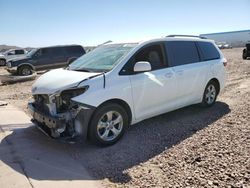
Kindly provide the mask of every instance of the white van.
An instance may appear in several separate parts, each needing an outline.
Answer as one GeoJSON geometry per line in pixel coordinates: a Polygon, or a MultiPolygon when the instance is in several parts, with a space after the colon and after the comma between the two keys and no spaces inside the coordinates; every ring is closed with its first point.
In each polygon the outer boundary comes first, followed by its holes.
{"type": "Polygon", "coordinates": [[[181,108],[189,105],[201,103],[204,106],[208,107],[214,104],[219,93],[224,88],[225,82],[225,71],[226,61],[222,54],[213,41],[197,37],[170,36],[163,38],[151,40],[139,43],[111,43],[103,45],[90,52],[76,60],[65,69],[57,69],[46,73],[39,78],[34,84],[32,88],[32,93],[34,97],[34,101],[28,105],[32,114],[34,122],[45,132],[52,137],[57,138],[66,138],[83,139],[87,138],[94,143],[100,145],[111,145],[118,141],[122,136],[128,126],[154,116],[181,108]]]}

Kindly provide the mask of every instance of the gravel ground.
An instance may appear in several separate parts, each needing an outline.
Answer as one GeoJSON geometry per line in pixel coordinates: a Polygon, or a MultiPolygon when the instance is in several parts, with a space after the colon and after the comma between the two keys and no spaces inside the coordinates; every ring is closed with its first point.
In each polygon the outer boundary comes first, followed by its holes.
{"type": "MultiPolygon", "coordinates": [[[[153,118],[149,119],[130,127],[127,133],[122,140],[113,146],[105,148],[99,148],[87,143],[84,145],[76,144],[65,147],[65,152],[87,168],[97,180],[103,180],[103,184],[107,187],[250,187],[250,94],[250,60],[241,60],[241,48],[236,49],[222,50],[228,61],[227,69],[228,77],[226,88],[220,95],[217,102],[213,107],[205,109],[196,105],[185,108],[153,118]]],[[[33,81],[29,82],[0,86],[0,100],[5,100],[25,110],[27,102],[31,97],[30,92],[30,87],[33,81]]],[[[1,67],[0,74],[5,74],[5,72],[1,67]]]]}

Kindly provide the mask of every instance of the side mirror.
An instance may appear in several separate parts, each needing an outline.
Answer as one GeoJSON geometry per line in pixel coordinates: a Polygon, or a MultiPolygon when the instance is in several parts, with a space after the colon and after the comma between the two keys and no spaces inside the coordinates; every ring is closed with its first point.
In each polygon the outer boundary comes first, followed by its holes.
{"type": "Polygon", "coordinates": [[[144,72],[151,71],[151,64],[149,62],[143,61],[139,61],[141,62],[137,62],[134,66],[134,72],[144,72]]]}

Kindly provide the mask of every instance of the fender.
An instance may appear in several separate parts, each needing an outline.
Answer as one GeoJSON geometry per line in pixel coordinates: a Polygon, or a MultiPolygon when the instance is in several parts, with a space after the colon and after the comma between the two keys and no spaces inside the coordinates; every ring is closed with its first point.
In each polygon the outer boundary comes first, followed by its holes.
{"type": "Polygon", "coordinates": [[[32,67],[33,70],[36,70],[34,65],[33,65],[29,63],[23,63],[17,66],[17,70],[19,67],[27,65],[28,66],[32,67]]]}

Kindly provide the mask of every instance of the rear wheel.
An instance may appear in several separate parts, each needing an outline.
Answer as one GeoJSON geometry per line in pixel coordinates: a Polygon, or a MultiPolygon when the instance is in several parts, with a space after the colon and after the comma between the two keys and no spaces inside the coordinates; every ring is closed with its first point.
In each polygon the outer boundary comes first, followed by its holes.
{"type": "Polygon", "coordinates": [[[126,112],[123,107],[117,104],[111,103],[109,103],[97,109],[92,118],[89,129],[89,135],[90,141],[97,145],[106,146],[111,145],[117,142],[123,135],[128,125],[128,116],[126,112]]]}
{"type": "Polygon", "coordinates": [[[32,73],[32,68],[29,66],[20,66],[22,67],[18,68],[18,75],[25,76],[31,75],[32,73]]]}
{"type": "Polygon", "coordinates": [[[247,55],[244,51],[242,57],[245,61],[247,59],[247,55]]]}
{"type": "Polygon", "coordinates": [[[210,106],[214,105],[215,102],[219,91],[218,86],[218,84],[214,81],[210,81],[207,85],[204,92],[203,97],[202,106],[206,107],[210,107],[210,106]]]}
{"type": "Polygon", "coordinates": [[[247,50],[245,48],[243,51],[242,57],[244,60],[247,59],[247,50]]]}
{"type": "Polygon", "coordinates": [[[0,59],[0,66],[5,66],[6,64],[6,60],[4,59],[0,59]]]}

